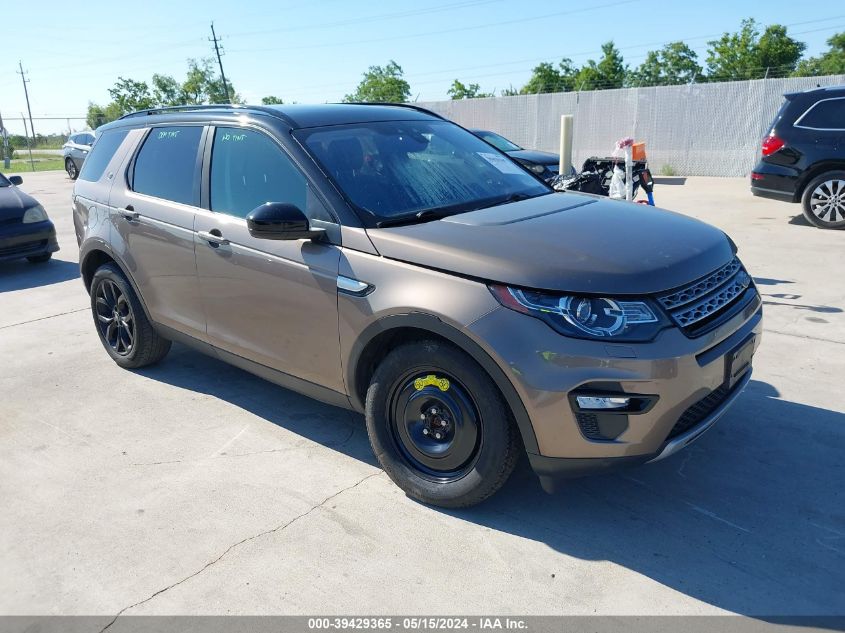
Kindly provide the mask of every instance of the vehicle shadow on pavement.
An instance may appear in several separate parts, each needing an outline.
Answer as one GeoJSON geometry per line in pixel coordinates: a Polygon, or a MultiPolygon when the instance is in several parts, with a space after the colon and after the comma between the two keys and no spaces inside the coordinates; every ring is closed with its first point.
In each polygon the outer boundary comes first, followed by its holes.
{"type": "MultiPolygon", "coordinates": [[[[546,495],[524,458],[505,487],[482,505],[462,510],[424,509],[539,542],[563,554],[587,561],[610,561],[700,601],[731,612],[760,617],[783,615],[841,615],[845,608],[841,588],[845,583],[845,517],[842,484],[845,479],[845,414],[779,399],[778,391],[769,384],[753,380],[728,414],[697,442],[668,460],[607,475],[569,481],[556,495],[546,495]]],[[[362,416],[312,400],[181,345],[175,345],[166,362],[137,372],[154,380],[220,398],[289,431],[371,465],[378,466],[369,446],[362,416]]],[[[551,561],[547,570],[551,580],[566,573],[551,561]]]]}
{"type": "Polygon", "coordinates": [[[0,262],[0,293],[4,292],[21,290],[59,283],[80,277],[79,263],[52,259],[48,262],[32,264],[25,260],[18,260],[6,262],[0,262]]]}
{"type": "Polygon", "coordinates": [[[150,367],[134,371],[140,375],[194,392],[212,395],[311,441],[336,450],[374,466],[378,465],[368,442],[363,417],[356,413],[317,401],[269,382],[231,365],[179,344],[174,344],[165,361],[150,367]]]}
{"type": "MultiPolygon", "coordinates": [[[[542,493],[525,459],[503,490],[480,507],[446,513],[467,521],[543,543],[561,553],[584,560],[613,562],[687,595],[724,610],[752,616],[842,614],[845,610],[845,507],[842,484],[845,479],[845,414],[782,400],[770,384],[753,380],[730,412],[699,441],[667,460],[599,477],[571,480],[554,497],[542,493]]],[[[562,572],[549,565],[549,576],[562,572]]]]}

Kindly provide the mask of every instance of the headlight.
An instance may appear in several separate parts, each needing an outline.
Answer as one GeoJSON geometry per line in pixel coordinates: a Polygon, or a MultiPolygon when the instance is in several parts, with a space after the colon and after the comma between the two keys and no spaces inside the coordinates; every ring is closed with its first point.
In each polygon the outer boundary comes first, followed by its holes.
{"type": "Polygon", "coordinates": [[[45,221],[49,218],[48,217],[46,212],[40,204],[25,211],[22,222],[25,223],[33,223],[45,221]]]}
{"type": "Polygon", "coordinates": [[[491,284],[490,290],[503,306],[541,319],[562,334],[578,338],[597,339],[610,339],[632,341],[645,341],[653,339],[657,332],[667,324],[657,311],[646,301],[570,295],[558,295],[491,284]]]}

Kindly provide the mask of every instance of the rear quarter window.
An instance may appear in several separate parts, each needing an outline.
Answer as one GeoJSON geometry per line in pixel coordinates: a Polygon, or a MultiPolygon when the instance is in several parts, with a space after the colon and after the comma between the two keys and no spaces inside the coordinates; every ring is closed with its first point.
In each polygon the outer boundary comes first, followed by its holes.
{"type": "Polygon", "coordinates": [[[102,133],[97,140],[89,154],[84,162],[78,179],[96,183],[102,176],[106,168],[119,147],[128,134],[128,130],[110,130],[102,133]]]}
{"type": "Polygon", "coordinates": [[[795,125],[799,127],[839,130],[845,129],[845,98],[832,98],[818,101],[812,106],[796,121],[795,125]]]}

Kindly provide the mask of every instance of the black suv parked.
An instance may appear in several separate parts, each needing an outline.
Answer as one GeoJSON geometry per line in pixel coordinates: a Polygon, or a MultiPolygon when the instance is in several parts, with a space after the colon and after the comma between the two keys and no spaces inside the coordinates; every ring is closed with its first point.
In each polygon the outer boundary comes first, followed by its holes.
{"type": "Polygon", "coordinates": [[[805,92],[788,94],[762,144],[762,157],[752,173],[751,191],[755,195],[802,203],[804,214],[808,221],[821,228],[845,229],[845,86],[813,89],[805,92]]]}

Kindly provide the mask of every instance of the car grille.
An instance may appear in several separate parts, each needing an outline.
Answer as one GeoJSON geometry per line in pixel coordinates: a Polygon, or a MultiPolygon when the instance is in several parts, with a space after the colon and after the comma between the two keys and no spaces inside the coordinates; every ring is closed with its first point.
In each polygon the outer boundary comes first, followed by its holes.
{"type": "Polygon", "coordinates": [[[686,409],[672,429],[667,438],[668,441],[682,434],[691,429],[703,421],[710,415],[724,402],[731,392],[726,385],[722,385],[686,409]]]}
{"type": "Polygon", "coordinates": [[[7,256],[13,256],[19,254],[23,255],[37,249],[42,248],[47,245],[47,240],[40,240],[36,241],[32,241],[19,243],[9,247],[0,248],[0,257],[7,256]]]}
{"type": "Polygon", "coordinates": [[[658,301],[667,311],[675,322],[689,334],[702,334],[706,325],[713,322],[741,297],[751,285],[751,278],[745,270],[737,257],[732,261],[709,275],[689,285],[667,294],[658,297],[658,301]]]}
{"type": "Polygon", "coordinates": [[[10,218],[0,219],[0,226],[10,225],[14,224],[18,224],[22,222],[22,217],[14,217],[10,218]]]}

